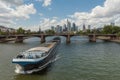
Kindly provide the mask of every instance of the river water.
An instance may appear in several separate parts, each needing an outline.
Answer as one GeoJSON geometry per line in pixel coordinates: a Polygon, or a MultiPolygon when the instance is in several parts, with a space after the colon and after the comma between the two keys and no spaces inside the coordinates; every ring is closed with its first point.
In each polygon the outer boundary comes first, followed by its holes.
{"type": "MultiPolygon", "coordinates": [[[[17,43],[17,44],[10,42],[12,43],[0,43],[0,80],[120,80],[120,44],[111,42],[106,42],[99,40],[95,43],[90,43],[87,38],[88,37],[84,37],[80,36],[82,37],[73,37],[71,38],[71,42],[70,44],[66,44],[65,42],[65,38],[63,37],[61,37],[62,40],[58,50],[57,51],[57,55],[59,58],[58,60],[53,63],[52,64],[47,70],[38,73],[26,75],[19,75],[14,72],[15,66],[16,65],[12,64],[12,58],[18,54],[20,52],[26,50],[30,48],[35,47],[40,45],[40,39],[38,38],[32,38],[24,41],[24,43],[17,43]]],[[[54,37],[48,37],[47,39],[48,41],[52,39],[54,37]]]]}

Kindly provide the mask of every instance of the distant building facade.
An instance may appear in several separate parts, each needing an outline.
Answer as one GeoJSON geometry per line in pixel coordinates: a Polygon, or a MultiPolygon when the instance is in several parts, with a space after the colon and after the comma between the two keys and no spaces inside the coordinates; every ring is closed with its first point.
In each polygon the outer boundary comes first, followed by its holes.
{"type": "Polygon", "coordinates": [[[70,31],[71,31],[71,22],[68,21],[68,18],[67,21],[67,30],[70,31]]]}
{"type": "Polygon", "coordinates": [[[91,30],[91,25],[88,25],[88,30],[91,30]]]}
{"type": "Polygon", "coordinates": [[[58,25],[57,24],[55,31],[57,33],[61,33],[62,31],[62,26],[58,25]]]}
{"type": "Polygon", "coordinates": [[[115,23],[113,22],[110,23],[111,26],[115,26],[115,23]]]}
{"type": "Polygon", "coordinates": [[[86,32],[86,27],[84,23],[83,26],[83,32],[86,32]]]}
{"type": "Polygon", "coordinates": [[[15,33],[16,31],[16,29],[10,28],[4,26],[0,26],[0,31],[4,32],[15,33]]]}

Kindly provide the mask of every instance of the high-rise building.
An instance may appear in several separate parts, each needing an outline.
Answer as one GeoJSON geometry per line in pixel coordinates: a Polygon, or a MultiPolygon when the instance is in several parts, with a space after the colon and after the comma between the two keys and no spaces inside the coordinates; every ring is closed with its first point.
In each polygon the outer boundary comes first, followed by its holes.
{"type": "Polygon", "coordinates": [[[62,29],[62,26],[60,26],[60,34],[63,30],[62,29]]]}
{"type": "Polygon", "coordinates": [[[51,30],[55,31],[55,27],[53,26],[51,26],[51,30]]]}
{"type": "Polygon", "coordinates": [[[55,29],[56,33],[61,33],[62,31],[62,26],[58,25],[56,27],[56,31],[55,29]]]}
{"type": "Polygon", "coordinates": [[[112,21],[110,25],[112,26],[115,26],[115,23],[113,22],[112,21]]]}
{"type": "Polygon", "coordinates": [[[83,24],[83,32],[87,31],[86,30],[85,24],[83,24]]]}
{"type": "Polygon", "coordinates": [[[63,26],[63,31],[66,32],[67,31],[67,27],[65,23],[63,26]]]}
{"type": "Polygon", "coordinates": [[[91,29],[91,25],[88,25],[88,29],[90,30],[91,29]]]}
{"type": "Polygon", "coordinates": [[[78,26],[76,26],[76,31],[78,31],[78,26]]]}
{"type": "Polygon", "coordinates": [[[76,24],[74,22],[72,25],[72,31],[76,31],[76,24]]]}
{"type": "Polygon", "coordinates": [[[70,31],[71,31],[71,24],[68,20],[67,18],[67,30],[70,31]]]}
{"type": "Polygon", "coordinates": [[[39,29],[38,33],[41,33],[41,27],[39,25],[39,29]]]}

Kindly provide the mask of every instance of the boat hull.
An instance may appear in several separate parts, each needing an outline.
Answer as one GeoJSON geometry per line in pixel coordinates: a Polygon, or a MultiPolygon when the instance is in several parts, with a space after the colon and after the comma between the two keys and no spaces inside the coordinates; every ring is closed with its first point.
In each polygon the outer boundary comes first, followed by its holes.
{"type": "Polygon", "coordinates": [[[36,62],[12,62],[18,64],[16,65],[16,69],[15,72],[18,73],[24,74],[25,73],[32,73],[29,71],[36,70],[38,69],[39,71],[45,68],[51,63],[52,63],[52,62],[56,55],[57,45],[60,43],[58,43],[54,46],[55,47],[51,49],[51,51],[48,56],[41,60],[36,62]]]}

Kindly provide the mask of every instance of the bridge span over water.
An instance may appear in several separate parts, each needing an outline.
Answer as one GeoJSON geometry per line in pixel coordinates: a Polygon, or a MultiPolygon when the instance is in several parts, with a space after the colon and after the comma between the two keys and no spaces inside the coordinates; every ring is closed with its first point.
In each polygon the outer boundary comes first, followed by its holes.
{"type": "Polygon", "coordinates": [[[66,43],[70,43],[70,38],[73,36],[79,36],[81,35],[69,34],[53,34],[55,35],[49,34],[31,34],[29,35],[22,34],[18,35],[0,35],[0,42],[4,42],[15,41],[16,43],[19,42],[23,42],[24,39],[34,37],[38,37],[42,40],[40,40],[42,44],[43,43],[46,41],[46,37],[53,36],[64,36],[66,39],[66,43]]]}
{"type": "MultiPolygon", "coordinates": [[[[46,41],[46,37],[51,36],[64,36],[66,39],[66,43],[70,43],[71,42],[70,38],[73,36],[79,36],[81,35],[73,34],[30,34],[28,35],[24,34],[21,34],[17,35],[0,35],[0,42],[4,42],[15,41],[16,43],[21,42],[23,42],[23,40],[31,37],[38,37],[42,40],[40,40],[42,44],[43,43],[46,41]]],[[[97,42],[95,41],[99,38],[100,39],[105,40],[109,40],[107,41],[111,40],[115,40],[120,38],[116,35],[114,34],[87,34],[89,35],[85,35],[88,36],[89,41],[92,42],[97,42]],[[103,37],[101,38],[98,37],[103,37]]]]}

